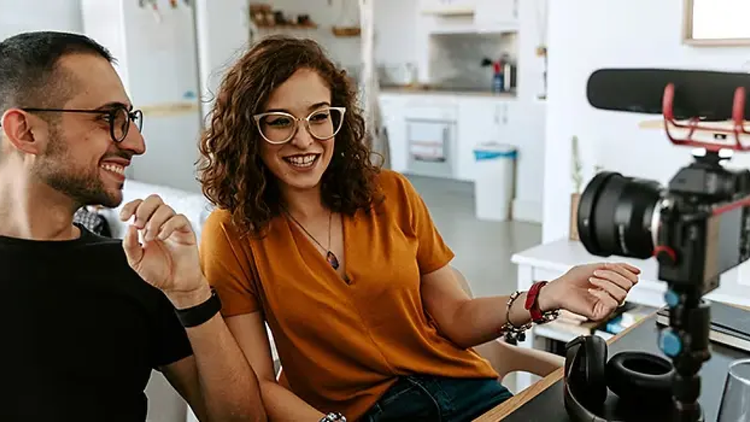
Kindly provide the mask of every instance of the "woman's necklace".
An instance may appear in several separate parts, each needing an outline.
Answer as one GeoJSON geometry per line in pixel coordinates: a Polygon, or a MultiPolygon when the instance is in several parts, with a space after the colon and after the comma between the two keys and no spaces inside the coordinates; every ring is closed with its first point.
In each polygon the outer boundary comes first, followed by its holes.
{"type": "Polygon", "coordinates": [[[327,261],[333,268],[337,270],[340,264],[338,259],[334,253],[329,249],[331,244],[331,228],[332,212],[329,212],[328,227],[328,242],[329,248],[324,247],[318,240],[308,232],[302,224],[298,221],[287,211],[286,213],[307,235],[310,238],[323,250],[326,252],[326,257],[327,261]]]}

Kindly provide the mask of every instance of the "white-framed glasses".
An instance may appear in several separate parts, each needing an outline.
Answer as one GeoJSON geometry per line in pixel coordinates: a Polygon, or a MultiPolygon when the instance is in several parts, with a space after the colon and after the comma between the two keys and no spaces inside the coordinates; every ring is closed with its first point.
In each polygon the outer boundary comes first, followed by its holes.
{"type": "Polygon", "coordinates": [[[261,136],[268,142],[275,145],[283,144],[289,142],[296,134],[299,129],[300,123],[304,123],[305,127],[312,137],[318,140],[327,140],[333,138],[338,132],[341,129],[346,109],[345,107],[323,107],[314,111],[304,118],[298,118],[291,114],[286,112],[277,111],[261,113],[253,116],[261,136]]]}

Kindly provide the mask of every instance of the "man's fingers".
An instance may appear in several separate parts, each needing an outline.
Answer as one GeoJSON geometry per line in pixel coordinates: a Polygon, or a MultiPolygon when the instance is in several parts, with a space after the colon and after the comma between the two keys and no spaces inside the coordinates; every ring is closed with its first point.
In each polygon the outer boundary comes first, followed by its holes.
{"type": "Polygon", "coordinates": [[[160,230],[158,233],[158,237],[160,240],[164,240],[168,238],[173,233],[176,231],[181,232],[189,232],[192,228],[189,221],[185,215],[179,214],[172,217],[162,225],[160,230]]]}
{"type": "Polygon", "coordinates": [[[126,233],[123,240],[123,248],[125,251],[127,259],[130,265],[133,266],[138,264],[142,258],[143,254],[143,251],[138,239],[138,233],[136,228],[132,225],[128,225],[126,233]]]}
{"type": "Polygon", "coordinates": [[[135,200],[131,201],[123,206],[120,212],[120,217],[121,221],[126,221],[131,218],[138,206],[144,201],[140,199],[135,200]]]}
{"type": "Polygon", "coordinates": [[[607,293],[616,301],[618,305],[626,299],[627,295],[627,291],[620,286],[608,280],[603,279],[595,277],[591,277],[589,281],[594,285],[602,289],[607,293]]]}
{"type": "Polygon", "coordinates": [[[155,195],[150,195],[139,205],[135,211],[135,219],[133,223],[138,229],[144,229],[147,223],[153,214],[163,202],[159,196],[155,195]]]}
{"type": "Polygon", "coordinates": [[[161,204],[151,216],[145,225],[146,232],[145,230],[144,241],[151,241],[155,239],[160,232],[164,224],[176,214],[173,209],[165,204],[161,204]]]}

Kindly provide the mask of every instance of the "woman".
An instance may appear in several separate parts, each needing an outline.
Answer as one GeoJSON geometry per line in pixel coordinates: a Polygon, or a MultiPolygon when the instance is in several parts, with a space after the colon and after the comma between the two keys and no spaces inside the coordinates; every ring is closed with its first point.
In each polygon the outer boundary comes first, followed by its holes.
{"type": "MultiPolygon", "coordinates": [[[[449,263],[454,256],[433,225],[426,206],[405,177],[371,166],[369,150],[364,146],[365,128],[357,106],[355,87],[312,41],[275,37],[260,41],[227,72],[217,96],[209,128],[201,140],[201,179],[205,195],[220,208],[209,217],[203,229],[201,252],[205,275],[221,296],[225,320],[261,381],[262,396],[272,420],[343,420],[332,415],[339,412],[350,420],[469,420],[511,396],[497,380],[498,374],[470,348],[500,336],[508,327],[508,316],[516,328],[530,321],[530,310],[525,309],[527,291],[515,297],[508,309],[509,296],[470,299],[457,283],[449,263]],[[277,346],[284,373],[276,381],[264,322],[268,322],[277,346]]],[[[593,265],[577,267],[541,288],[530,305],[536,316],[561,308],[601,320],[623,302],[629,289],[637,282],[638,270],[626,265],[593,265]]]]}

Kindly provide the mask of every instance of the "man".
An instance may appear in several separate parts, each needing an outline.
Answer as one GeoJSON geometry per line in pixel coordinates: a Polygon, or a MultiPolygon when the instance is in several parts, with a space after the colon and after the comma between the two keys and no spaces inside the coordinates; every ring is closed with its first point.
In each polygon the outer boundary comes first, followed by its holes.
{"type": "Polygon", "coordinates": [[[176,214],[156,195],[124,205],[120,218],[134,220],[123,242],[98,236],[72,221],[75,211],[86,204],[116,207],[121,203],[124,172],[133,157],[146,151],[140,131],[141,114],[133,109],[106,49],[82,35],[53,32],[36,32],[17,35],[0,42],[0,318],[3,322],[0,351],[0,421],[145,421],[147,405],[144,390],[153,368],[162,371],[202,421],[265,420],[256,377],[218,312],[220,305],[200,271],[196,238],[186,217],[176,214]]]}

